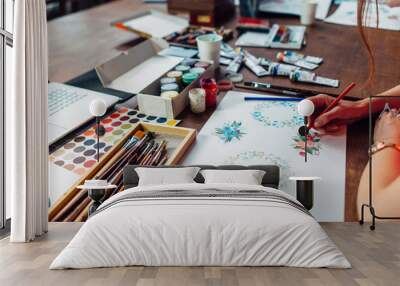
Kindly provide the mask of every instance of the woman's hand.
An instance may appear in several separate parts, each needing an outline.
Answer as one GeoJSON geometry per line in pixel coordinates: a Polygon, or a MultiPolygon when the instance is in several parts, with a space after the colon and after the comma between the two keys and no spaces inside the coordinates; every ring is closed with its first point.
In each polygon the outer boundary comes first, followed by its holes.
{"type": "Polygon", "coordinates": [[[375,125],[374,140],[375,143],[380,142],[389,143],[400,144],[400,115],[397,110],[394,109],[386,111],[383,111],[379,119],[377,120],[375,125]]]}
{"type": "Polygon", "coordinates": [[[386,4],[391,7],[400,7],[400,0],[386,0],[386,4]]]}
{"type": "Polygon", "coordinates": [[[310,100],[314,103],[315,109],[314,114],[310,118],[310,123],[315,129],[323,131],[329,133],[335,133],[340,131],[345,126],[363,118],[368,116],[368,104],[365,100],[353,101],[341,100],[338,105],[328,112],[321,114],[335,99],[334,97],[322,94],[316,96],[308,98],[310,100]]]}

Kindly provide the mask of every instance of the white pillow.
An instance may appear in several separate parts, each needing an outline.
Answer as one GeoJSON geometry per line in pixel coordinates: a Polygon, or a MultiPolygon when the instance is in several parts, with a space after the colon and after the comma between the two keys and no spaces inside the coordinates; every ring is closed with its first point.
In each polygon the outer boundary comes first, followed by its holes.
{"type": "Polygon", "coordinates": [[[138,175],[139,179],[138,186],[162,185],[171,184],[176,184],[195,183],[194,179],[198,173],[200,169],[199,167],[194,167],[172,168],[145,168],[139,167],[134,169],[138,175]]]}
{"type": "Polygon", "coordinates": [[[205,184],[214,183],[231,183],[238,184],[257,185],[262,185],[262,180],[266,172],[259,170],[203,170],[199,173],[201,173],[205,180],[205,184]]]}

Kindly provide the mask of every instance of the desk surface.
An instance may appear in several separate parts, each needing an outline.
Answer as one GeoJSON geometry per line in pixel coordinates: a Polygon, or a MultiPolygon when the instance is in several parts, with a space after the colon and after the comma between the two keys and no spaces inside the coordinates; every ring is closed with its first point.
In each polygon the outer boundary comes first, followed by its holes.
{"type": "MultiPolygon", "coordinates": [[[[65,82],[88,71],[117,55],[122,51],[134,45],[139,39],[135,34],[119,30],[111,26],[111,22],[151,8],[166,10],[165,4],[143,4],[141,0],[121,0],[112,2],[87,10],[56,19],[48,23],[49,55],[49,81],[65,82]]],[[[376,52],[376,64],[377,68],[376,79],[371,87],[363,89],[362,84],[367,77],[368,63],[366,54],[359,39],[357,28],[324,23],[319,21],[312,27],[308,28],[307,35],[307,46],[301,51],[307,54],[323,57],[325,62],[318,70],[319,75],[340,79],[341,85],[340,89],[319,87],[312,88],[322,92],[339,93],[341,89],[352,81],[359,85],[352,91],[351,95],[359,97],[365,97],[371,94],[375,94],[399,84],[400,78],[400,52],[400,33],[396,32],[371,29],[369,32],[372,44],[376,52]]],[[[346,185],[346,197],[345,220],[357,220],[357,211],[354,207],[356,200],[356,193],[361,173],[367,161],[368,137],[368,127],[365,121],[349,126],[347,146],[346,185]]],[[[199,116],[186,111],[178,117],[183,120],[182,126],[194,128],[199,130],[209,118],[213,111],[211,110],[199,116]]],[[[273,83],[286,85],[290,84],[296,87],[307,87],[306,85],[289,83],[288,79],[280,78],[268,78],[260,79],[244,68],[242,72],[246,80],[269,81],[273,83]]],[[[277,49],[254,48],[249,50],[256,56],[274,58],[277,49]]],[[[269,20],[275,23],[299,24],[299,18],[281,18],[274,17],[269,20]]],[[[234,28],[236,17],[225,25],[234,28]]]]}

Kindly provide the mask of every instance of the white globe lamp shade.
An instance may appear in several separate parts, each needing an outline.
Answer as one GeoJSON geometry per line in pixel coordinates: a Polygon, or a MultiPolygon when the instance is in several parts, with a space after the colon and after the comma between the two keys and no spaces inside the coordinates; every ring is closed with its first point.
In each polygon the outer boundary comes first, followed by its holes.
{"type": "Polygon", "coordinates": [[[107,109],[107,107],[105,101],[101,99],[95,99],[91,101],[89,108],[91,114],[96,117],[100,117],[104,115],[106,113],[107,109]]]}
{"type": "Polygon", "coordinates": [[[304,117],[306,117],[312,115],[314,111],[315,107],[312,101],[307,99],[304,99],[298,103],[297,110],[298,108],[298,113],[304,117]]]}

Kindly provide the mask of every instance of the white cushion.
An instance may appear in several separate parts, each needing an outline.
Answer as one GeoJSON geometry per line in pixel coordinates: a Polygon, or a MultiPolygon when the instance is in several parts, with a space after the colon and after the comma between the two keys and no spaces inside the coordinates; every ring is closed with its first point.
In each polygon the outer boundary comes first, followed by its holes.
{"type": "Polygon", "coordinates": [[[196,167],[174,168],[145,168],[139,167],[134,169],[138,175],[139,179],[138,186],[160,185],[173,184],[178,184],[195,183],[194,179],[199,172],[200,168],[196,167]]]}
{"type": "Polygon", "coordinates": [[[262,180],[266,172],[259,170],[202,170],[201,173],[205,180],[205,184],[212,183],[233,183],[238,184],[257,185],[262,185],[262,180]]]}

